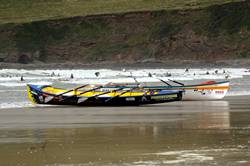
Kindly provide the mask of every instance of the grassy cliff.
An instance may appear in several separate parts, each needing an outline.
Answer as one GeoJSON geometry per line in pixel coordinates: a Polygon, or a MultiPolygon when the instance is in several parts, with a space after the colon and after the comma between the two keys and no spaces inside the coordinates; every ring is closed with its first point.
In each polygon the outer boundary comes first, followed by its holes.
{"type": "Polygon", "coordinates": [[[201,8],[217,4],[222,4],[230,2],[236,2],[244,0],[0,0],[0,23],[20,23],[52,19],[70,18],[71,17],[93,15],[107,14],[122,13],[144,11],[157,11],[161,10],[186,9],[190,9],[201,8]]]}
{"type": "Polygon", "coordinates": [[[21,63],[48,62],[64,63],[69,61],[73,62],[88,63],[103,63],[107,62],[120,63],[153,62],[186,61],[202,61],[212,63],[218,60],[239,59],[246,59],[250,58],[250,1],[231,2],[224,0],[206,0],[202,1],[194,0],[183,1],[161,0],[137,0],[133,1],[125,0],[118,1],[112,0],[100,1],[96,0],[86,1],[74,0],[76,1],[62,0],[53,1],[48,0],[44,1],[19,0],[21,1],[9,0],[11,1],[1,3],[0,18],[0,62],[17,62],[21,63]]]}

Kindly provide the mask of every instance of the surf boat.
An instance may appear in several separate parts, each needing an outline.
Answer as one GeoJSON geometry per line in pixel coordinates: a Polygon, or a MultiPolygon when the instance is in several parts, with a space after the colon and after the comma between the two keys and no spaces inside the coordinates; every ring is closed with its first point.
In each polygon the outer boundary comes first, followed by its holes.
{"type": "Polygon", "coordinates": [[[164,88],[167,90],[183,90],[183,100],[216,100],[223,99],[226,95],[230,87],[230,82],[228,81],[219,82],[211,81],[207,81],[209,82],[204,82],[200,84],[192,85],[183,85],[185,84],[178,86],[171,86],[164,88]]]}
{"type": "MultiPolygon", "coordinates": [[[[229,84],[230,84],[229,81],[216,82],[214,81],[209,81],[198,84],[190,85],[186,85],[180,82],[168,79],[172,82],[176,84],[174,85],[170,84],[170,82],[167,82],[161,79],[158,79],[165,84],[167,85],[163,86],[142,86],[142,88],[147,89],[159,90],[163,93],[167,90],[178,90],[183,91],[183,95],[182,100],[216,100],[223,99],[226,95],[230,87],[229,84]]],[[[129,88],[134,87],[132,86],[128,86],[129,88]]]]}
{"type": "Polygon", "coordinates": [[[130,88],[126,87],[118,87],[111,90],[102,90],[103,86],[93,86],[85,85],[72,89],[68,90],[56,88],[51,86],[43,85],[45,86],[37,85],[32,85],[28,84],[27,86],[28,96],[30,100],[34,103],[39,104],[62,105],[66,105],[89,106],[136,106],[146,104],[153,104],[170,102],[174,101],[178,101],[182,99],[182,91],[176,90],[171,90],[157,91],[150,89],[146,89],[135,87],[130,88]]]}

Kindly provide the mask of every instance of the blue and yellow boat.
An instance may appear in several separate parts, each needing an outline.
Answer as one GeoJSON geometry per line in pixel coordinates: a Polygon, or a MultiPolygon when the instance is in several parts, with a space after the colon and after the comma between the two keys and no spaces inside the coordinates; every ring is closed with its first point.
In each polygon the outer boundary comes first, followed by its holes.
{"type": "Polygon", "coordinates": [[[171,102],[176,101],[180,101],[182,98],[182,91],[178,90],[163,90],[165,91],[150,89],[146,89],[138,87],[116,87],[111,90],[107,90],[102,86],[85,85],[69,90],[57,88],[51,86],[43,85],[44,86],[38,85],[34,85],[28,84],[27,86],[28,96],[30,100],[34,103],[39,104],[62,105],[92,106],[135,106],[147,104],[153,104],[171,102]]]}

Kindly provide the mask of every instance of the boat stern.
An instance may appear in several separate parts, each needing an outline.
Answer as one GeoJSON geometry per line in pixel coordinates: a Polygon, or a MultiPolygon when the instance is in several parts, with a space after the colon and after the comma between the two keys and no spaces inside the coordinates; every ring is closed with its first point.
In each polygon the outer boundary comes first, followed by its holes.
{"type": "Polygon", "coordinates": [[[185,91],[183,94],[183,100],[219,100],[224,98],[230,88],[230,82],[228,81],[224,81],[226,82],[216,82],[212,84],[203,84],[196,86],[191,87],[187,87],[186,86],[185,91]]]}

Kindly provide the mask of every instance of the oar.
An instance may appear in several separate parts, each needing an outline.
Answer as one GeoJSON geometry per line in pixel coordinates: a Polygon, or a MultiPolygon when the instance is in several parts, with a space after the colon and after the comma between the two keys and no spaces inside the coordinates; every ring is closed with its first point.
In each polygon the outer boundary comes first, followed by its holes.
{"type": "Polygon", "coordinates": [[[47,93],[45,94],[50,95],[45,98],[45,103],[47,103],[54,99],[55,98],[56,98],[63,95],[75,90],[77,90],[85,87],[89,85],[90,84],[87,84],[80,86],[73,89],[71,89],[65,92],[55,95],[47,93]]]}
{"type": "MultiPolygon", "coordinates": [[[[166,84],[166,85],[168,85],[168,86],[173,86],[172,85],[166,82],[167,82],[159,78],[156,78],[157,79],[166,84]]],[[[154,77],[155,78],[155,77],[154,77]]]]}
{"type": "Polygon", "coordinates": [[[134,89],[139,88],[137,87],[132,87],[134,88],[130,88],[130,89],[123,92],[118,95],[115,96],[111,98],[106,100],[105,103],[110,101],[115,98],[119,97],[128,92],[133,90],[134,89]]]}
{"type": "Polygon", "coordinates": [[[180,85],[184,86],[186,85],[182,83],[174,80],[168,79],[168,80],[180,85]]]}
{"type": "Polygon", "coordinates": [[[148,73],[148,76],[159,80],[160,81],[169,86],[173,86],[172,85],[165,81],[157,77],[152,76],[152,74],[150,73],[148,73]]]}
{"type": "Polygon", "coordinates": [[[132,72],[130,72],[131,76],[134,80],[138,87],[139,83],[140,84],[136,78],[134,76],[133,78],[132,72]]]}
{"type": "MultiPolygon", "coordinates": [[[[120,96],[134,89],[138,88],[140,84],[139,81],[136,81],[138,80],[134,77],[133,76],[132,72],[130,72],[131,76],[134,80],[135,81],[137,86],[129,89],[130,90],[127,90],[123,92],[118,95],[115,96],[111,98],[106,100],[105,103],[111,101],[111,100],[120,96]]],[[[123,88],[120,90],[125,89],[125,87],[123,88]]]]}
{"type": "Polygon", "coordinates": [[[78,98],[78,103],[80,103],[84,102],[89,99],[98,97],[99,96],[107,94],[114,92],[119,91],[127,87],[123,87],[112,91],[111,90],[103,93],[88,97],[84,98],[85,97],[80,98],[80,101],[78,98]]]}
{"type": "Polygon", "coordinates": [[[62,101],[68,100],[70,98],[77,96],[79,96],[86,93],[97,90],[98,89],[103,88],[103,86],[98,86],[98,87],[87,90],[82,92],[78,94],[75,94],[71,96],[65,98],[61,100],[60,99],[60,103],[62,101]]]}

